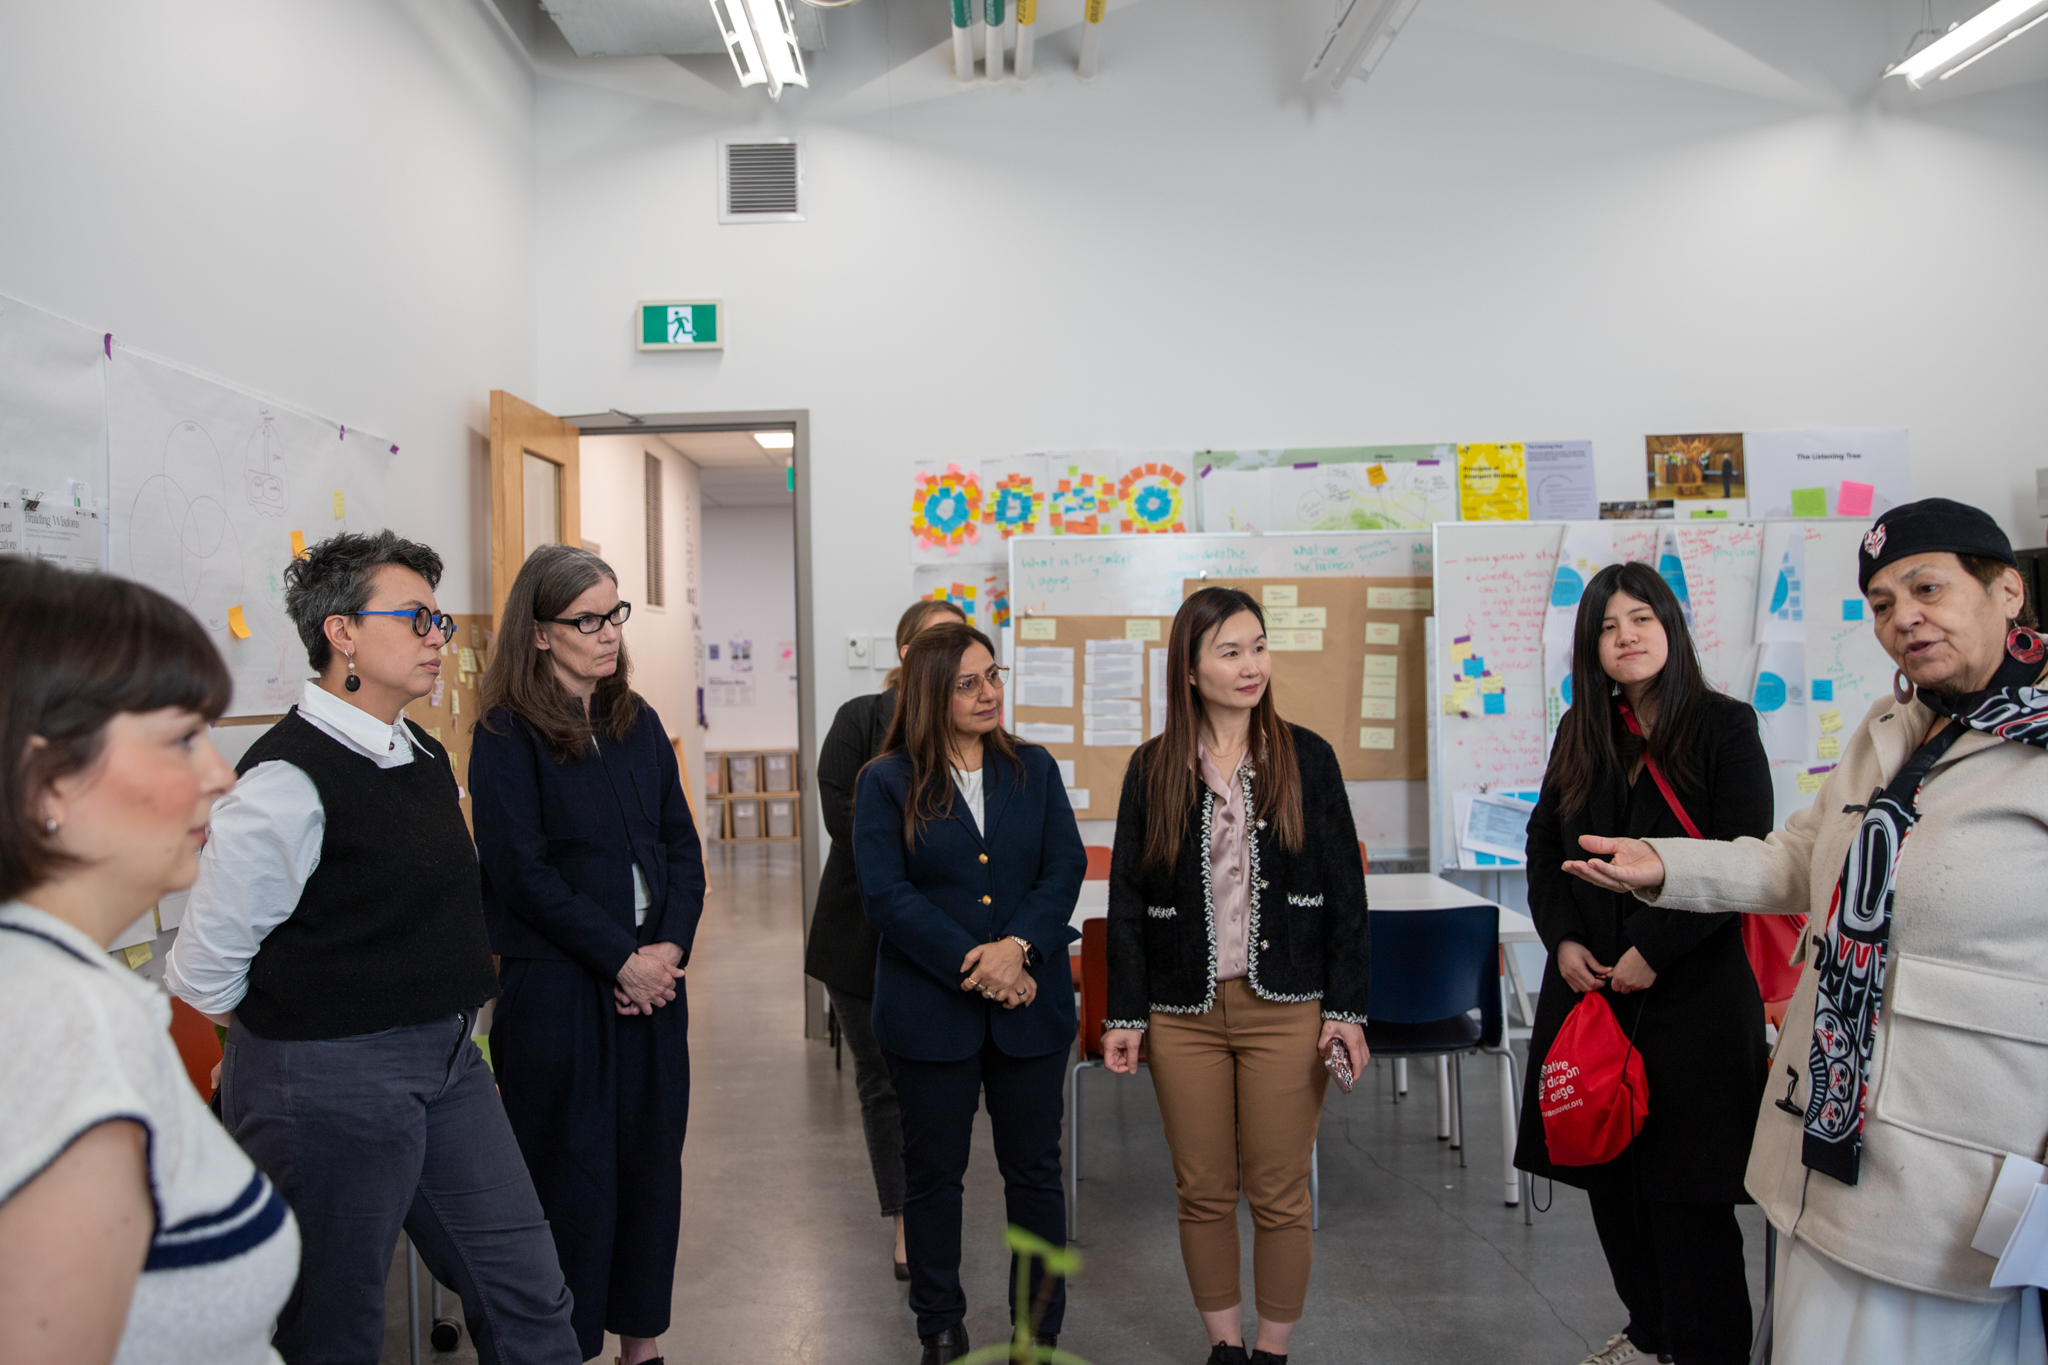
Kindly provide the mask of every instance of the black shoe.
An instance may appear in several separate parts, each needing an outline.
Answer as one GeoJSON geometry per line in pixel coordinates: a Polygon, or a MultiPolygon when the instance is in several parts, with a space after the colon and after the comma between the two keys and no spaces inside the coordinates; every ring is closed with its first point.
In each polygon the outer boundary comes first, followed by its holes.
{"type": "Polygon", "coordinates": [[[1282,1353],[1278,1355],[1261,1350],[1254,1350],[1250,1356],[1250,1365],[1285,1365],[1288,1357],[1282,1353]]]}
{"type": "Polygon", "coordinates": [[[1207,1365],[1248,1365],[1248,1358],[1244,1346],[1224,1343],[1217,1343],[1212,1346],[1212,1352],[1207,1365]]]}
{"type": "Polygon", "coordinates": [[[920,1337],[923,1347],[920,1365],[949,1365],[967,1355],[969,1351],[968,1336],[963,1324],[954,1324],[936,1333],[920,1337]]]}
{"type": "Polygon", "coordinates": [[[1033,1335],[1032,1342],[1033,1347],[1043,1347],[1051,1349],[1056,1349],[1058,1345],[1058,1337],[1056,1333],[1039,1332],[1033,1335]]]}

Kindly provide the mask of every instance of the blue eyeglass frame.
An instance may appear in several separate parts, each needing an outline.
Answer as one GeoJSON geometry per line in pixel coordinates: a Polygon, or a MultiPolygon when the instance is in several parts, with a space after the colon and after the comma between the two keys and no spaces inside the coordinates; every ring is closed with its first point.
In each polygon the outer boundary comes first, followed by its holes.
{"type": "Polygon", "coordinates": [[[416,636],[424,639],[430,629],[441,629],[445,644],[451,642],[456,636],[459,626],[452,616],[444,613],[434,613],[424,607],[409,610],[403,609],[357,612],[356,616],[384,616],[408,619],[412,622],[416,636]],[[422,615],[426,616],[428,624],[426,629],[421,629],[419,623],[422,615]]]}

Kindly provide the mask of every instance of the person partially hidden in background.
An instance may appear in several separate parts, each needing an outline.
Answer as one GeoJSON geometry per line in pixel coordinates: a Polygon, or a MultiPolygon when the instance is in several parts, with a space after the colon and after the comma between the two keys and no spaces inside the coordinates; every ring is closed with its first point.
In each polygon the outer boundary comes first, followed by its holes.
{"type": "Polygon", "coordinates": [[[446,751],[400,711],[433,688],[454,623],[434,601],[443,561],[430,547],[383,532],[332,536],[284,569],[285,604],[316,671],[295,707],[244,754],[238,787],[213,808],[212,831],[164,977],[170,990],[227,1029],[220,1087],[222,1120],[298,1214],[304,1245],[302,1276],[279,1317],[275,1343],[288,1365],[362,1365],[383,1351],[385,1288],[399,1231],[407,1233],[436,1279],[458,1290],[481,1362],[581,1362],[556,1249],[487,1064],[470,1036],[478,1008],[497,992],[480,899],[478,865],[446,751]]]}

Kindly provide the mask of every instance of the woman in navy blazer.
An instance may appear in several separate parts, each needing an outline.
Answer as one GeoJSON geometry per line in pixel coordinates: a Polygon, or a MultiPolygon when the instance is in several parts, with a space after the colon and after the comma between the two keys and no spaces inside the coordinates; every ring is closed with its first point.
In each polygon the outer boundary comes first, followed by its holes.
{"type": "Polygon", "coordinates": [[[670,743],[656,714],[631,688],[620,627],[630,610],[608,565],[580,547],[546,546],[531,554],[513,584],[482,690],[483,720],[474,728],[469,776],[487,927],[500,964],[500,993],[489,1036],[505,1109],[549,1221],[574,1304],[572,1319],[584,1359],[599,1355],[606,1330],[620,1335],[624,1365],[659,1359],[657,1337],[668,1327],[681,1207],[680,1157],[688,1109],[687,1007],[681,980],[702,910],[705,880],[701,848],[670,743]]]}
{"type": "MultiPolygon", "coordinates": [[[[1066,1231],[1059,1149],[1064,1064],[1077,1030],[1067,949],[1086,857],[1056,764],[1044,749],[1019,743],[1001,728],[1003,675],[987,636],[965,625],[934,625],[914,637],[904,657],[898,704],[883,750],[859,778],[854,813],[855,861],[868,918],[879,935],[872,1022],[899,1097],[904,1136],[906,1242],[923,1365],[944,1365],[966,1355],[965,1298],[960,1282],[961,1196],[975,1114],[985,1091],[1009,1221],[1060,1247],[1066,1231]]],[[[1039,1342],[1054,1343],[1063,1318],[1064,1285],[1053,1284],[1036,1331],[1039,1342]]],[[[1032,1275],[1031,1301],[1041,1296],[1040,1275],[1032,1275]]]]}

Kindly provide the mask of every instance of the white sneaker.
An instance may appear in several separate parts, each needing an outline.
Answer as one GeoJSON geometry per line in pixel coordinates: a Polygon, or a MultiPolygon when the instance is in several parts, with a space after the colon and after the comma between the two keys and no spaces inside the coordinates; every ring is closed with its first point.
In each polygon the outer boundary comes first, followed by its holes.
{"type": "Polygon", "coordinates": [[[1654,1356],[1640,1351],[1623,1332],[1610,1337],[1604,1347],[1582,1360],[1578,1365],[1628,1365],[1632,1362],[1650,1362],[1656,1360],[1654,1356]]]}

